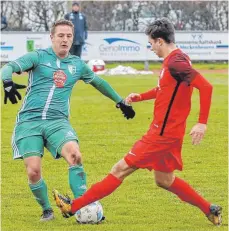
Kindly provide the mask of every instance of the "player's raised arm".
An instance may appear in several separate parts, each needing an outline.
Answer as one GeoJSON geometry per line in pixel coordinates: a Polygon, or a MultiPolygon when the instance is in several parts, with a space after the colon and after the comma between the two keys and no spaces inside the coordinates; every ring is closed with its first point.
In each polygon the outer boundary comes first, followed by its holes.
{"type": "Polygon", "coordinates": [[[122,98],[111,86],[108,82],[98,76],[84,63],[83,66],[81,75],[81,79],[86,83],[88,83],[90,84],[104,95],[112,100],[116,103],[116,107],[121,109],[122,112],[127,119],[134,118],[135,114],[135,112],[132,107],[132,106],[126,104],[124,100],[122,98]]]}
{"type": "Polygon", "coordinates": [[[6,105],[8,99],[10,100],[12,104],[16,104],[17,102],[17,97],[20,101],[21,100],[21,96],[17,89],[22,89],[27,87],[24,85],[17,84],[12,81],[12,75],[13,73],[17,73],[19,74],[25,71],[27,71],[33,68],[37,65],[38,61],[38,53],[36,52],[31,52],[27,54],[14,61],[7,63],[9,64],[4,65],[2,69],[1,70],[1,78],[3,82],[4,92],[4,102],[6,105]]]}
{"type": "Polygon", "coordinates": [[[199,144],[203,137],[207,128],[207,122],[209,114],[211,104],[212,92],[213,87],[212,86],[200,73],[193,69],[191,64],[189,60],[184,56],[178,55],[171,57],[168,63],[169,65],[169,70],[172,76],[178,81],[183,81],[199,90],[200,100],[200,107],[199,118],[198,122],[191,130],[190,134],[192,137],[192,144],[195,145],[199,144]]]}

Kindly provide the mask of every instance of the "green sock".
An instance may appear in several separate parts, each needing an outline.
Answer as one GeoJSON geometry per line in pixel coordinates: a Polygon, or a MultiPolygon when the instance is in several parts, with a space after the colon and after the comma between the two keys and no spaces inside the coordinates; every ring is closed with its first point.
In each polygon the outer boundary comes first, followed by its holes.
{"type": "Polygon", "coordinates": [[[75,199],[83,195],[85,192],[87,188],[86,187],[86,173],[84,171],[82,164],[78,164],[80,165],[77,165],[69,167],[69,181],[70,187],[73,193],[75,199]]]}
{"type": "Polygon", "coordinates": [[[42,178],[35,184],[29,184],[29,186],[32,192],[35,197],[36,201],[40,204],[43,210],[43,211],[47,209],[51,209],[51,208],[48,197],[47,186],[44,180],[42,178]]]}

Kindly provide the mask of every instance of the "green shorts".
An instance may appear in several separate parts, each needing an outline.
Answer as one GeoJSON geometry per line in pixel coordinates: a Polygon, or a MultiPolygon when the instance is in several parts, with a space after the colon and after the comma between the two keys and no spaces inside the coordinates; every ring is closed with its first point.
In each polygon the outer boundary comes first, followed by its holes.
{"type": "Polygon", "coordinates": [[[64,119],[60,119],[56,120],[44,120],[24,122],[16,125],[13,133],[12,140],[13,155],[13,159],[17,159],[24,158],[30,156],[43,156],[44,152],[44,147],[46,147],[51,153],[53,157],[57,159],[61,157],[61,151],[62,147],[66,142],[70,141],[74,141],[78,142],[78,138],[76,132],[71,126],[68,120],[64,119]]]}

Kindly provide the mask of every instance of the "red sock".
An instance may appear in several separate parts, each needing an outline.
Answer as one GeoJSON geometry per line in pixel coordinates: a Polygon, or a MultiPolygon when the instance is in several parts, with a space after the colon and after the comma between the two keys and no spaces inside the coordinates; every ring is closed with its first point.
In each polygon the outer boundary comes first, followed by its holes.
{"type": "Polygon", "coordinates": [[[207,201],[201,196],[187,183],[181,179],[176,177],[173,183],[168,189],[168,191],[170,191],[177,195],[181,200],[193,205],[197,207],[205,213],[206,215],[209,214],[210,210],[210,203],[207,201]]]}
{"type": "Polygon", "coordinates": [[[71,210],[73,214],[81,208],[89,204],[109,195],[110,194],[119,187],[122,182],[122,181],[115,177],[114,175],[110,174],[101,181],[93,185],[80,197],[72,201],[72,203],[71,210]]]}

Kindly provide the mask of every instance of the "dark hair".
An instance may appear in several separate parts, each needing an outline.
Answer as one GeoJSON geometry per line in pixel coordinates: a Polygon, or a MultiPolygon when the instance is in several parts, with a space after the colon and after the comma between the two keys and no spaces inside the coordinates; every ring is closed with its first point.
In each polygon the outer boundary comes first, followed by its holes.
{"type": "Polygon", "coordinates": [[[175,43],[175,30],[173,25],[170,20],[166,18],[162,18],[155,21],[151,24],[149,24],[145,32],[145,34],[151,37],[152,39],[161,38],[167,43],[175,43]]]}
{"type": "Polygon", "coordinates": [[[74,26],[72,22],[68,20],[62,19],[55,21],[52,25],[51,29],[51,33],[52,35],[55,34],[55,28],[60,25],[66,25],[71,27],[74,35],[74,26]]]}

